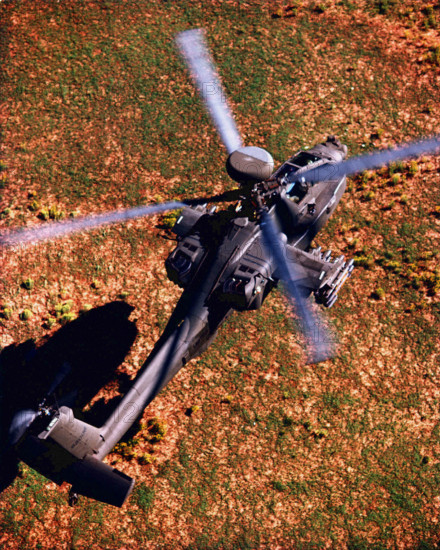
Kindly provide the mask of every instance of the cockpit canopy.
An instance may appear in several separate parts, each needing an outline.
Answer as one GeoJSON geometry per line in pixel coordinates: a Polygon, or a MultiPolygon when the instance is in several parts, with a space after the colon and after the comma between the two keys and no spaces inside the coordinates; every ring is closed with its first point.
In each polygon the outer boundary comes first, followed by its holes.
{"type": "Polygon", "coordinates": [[[310,153],[306,152],[300,152],[299,154],[293,157],[283,164],[279,169],[274,175],[280,183],[289,175],[299,170],[299,169],[312,164],[321,160],[320,158],[310,153]]]}

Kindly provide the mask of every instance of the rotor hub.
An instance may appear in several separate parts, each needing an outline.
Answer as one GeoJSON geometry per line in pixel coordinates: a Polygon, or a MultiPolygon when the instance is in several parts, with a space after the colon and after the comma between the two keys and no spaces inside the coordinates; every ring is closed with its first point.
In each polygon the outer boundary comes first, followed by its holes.
{"type": "Polygon", "coordinates": [[[269,152],[262,148],[253,146],[248,146],[239,148],[229,155],[226,165],[227,171],[230,177],[242,185],[252,183],[256,183],[268,179],[272,174],[274,166],[274,162],[273,158],[269,152]]]}

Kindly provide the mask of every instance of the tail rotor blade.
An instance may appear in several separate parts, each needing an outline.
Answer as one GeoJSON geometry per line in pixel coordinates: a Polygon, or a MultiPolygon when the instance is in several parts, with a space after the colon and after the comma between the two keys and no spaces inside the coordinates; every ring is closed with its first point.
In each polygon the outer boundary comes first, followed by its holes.
{"type": "Polygon", "coordinates": [[[140,206],[128,209],[115,211],[96,215],[88,216],[61,222],[49,223],[28,229],[15,229],[0,235],[0,249],[3,248],[17,246],[28,246],[32,244],[66,236],[76,233],[95,229],[103,226],[130,221],[139,218],[156,214],[175,209],[183,208],[185,204],[181,202],[174,201],[160,204],[156,204],[147,206],[140,206]]]}
{"type": "MultiPolygon", "coordinates": [[[[410,143],[394,149],[388,149],[354,157],[336,164],[328,164],[312,169],[301,174],[301,178],[312,183],[329,179],[338,179],[368,170],[376,169],[394,162],[405,160],[412,157],[416,157],[425,154],[433,154],[440,151],[440,134],[432,138],[410,143]]],[[[288,180],[294,181],[295,173],[288,180]]]]}
{"type": "Polygon", "coordinates": [[[7,447],[15,445],[24,434],[29,426],[30,426],[37,416],[37,411],[26,409],[17,412],[14,416],[9,427],[8,436],[7,447]]]}
{"type": "Polygon", "coordinates": [[[242,141],[231,111],[228,105],[222,85],[215,69],[214,64],[207,47],[203,29],[192,29],[178,34],[175,40],[181,54],[187,64],[193,79],[221,138],[229,154],[242,146],[242,141]]]}
{"type": "Polygon", "coordinates": [[[64,361],[60,369],[57,373],[54,379],[51,384],[51,385],[46,394],[46,397],[51,396],[55,391],[61,383],[71,371],[71,365],[64,361]]]}
{"type": "Polygon", "coordinates": [[[294,264],[287,261],[282,247],[282,243],[279,232],[275,225],[271,215],[265,211],[262,211],[262,221],[260,226],[263,234],[264,242],[269,254],[273,255],[276,264],[280,272],[285,289],[299,318],[309,351],[309,356],[308,358],[310,363],[317,363],[330,358],[334,355],[334,351],[331,338],[329,332],[325,329],[323,324],[313,311],[296,282],[297,279],[294,264]]]}

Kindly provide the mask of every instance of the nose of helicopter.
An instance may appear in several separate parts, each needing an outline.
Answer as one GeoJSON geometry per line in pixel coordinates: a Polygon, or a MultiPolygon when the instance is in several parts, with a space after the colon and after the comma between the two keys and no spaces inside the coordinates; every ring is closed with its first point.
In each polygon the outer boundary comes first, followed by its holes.
{"type": "Polygon", "coordinates": [[[273,172],[274,164],[273,158],[269,152],[262,148],[254,146],[246,146],[237,149],[229,155],[226,166],[227,171],[230,177],[241,184],[263,181],[269,178],[273,172]]]}

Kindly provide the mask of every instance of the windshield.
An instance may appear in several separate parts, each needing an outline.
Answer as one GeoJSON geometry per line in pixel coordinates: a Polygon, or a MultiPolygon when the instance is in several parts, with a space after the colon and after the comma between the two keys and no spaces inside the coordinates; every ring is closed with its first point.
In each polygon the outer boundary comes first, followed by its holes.
{"type": "Polygon", "coordinates": [[[298,166],[293,165],[286,162],[280,169],[280,170],[276,175],[276,177],[280,180],[282,180],[285,176],[298,170],[298,166]]]}
{"type": "Polygon", "coordinates": [[[301,152],[299,155],[290,159],[290,162],[294,163],[295,165],[299,167],[303,167],[314,163],[320,160],[320,158],[316,156],[306,152],[301,152]]]}
{"type": "MultiPolygon", "coordinates": [[[[302,152],[297,155],[291,158],[285,164],[281,166],[279,170],[275,175],[275,176],[280,182],[289,175],[293,174],[301,168],[309,165],[321,160],[320,158],[307,152],[302,152]]],[[[288,178],[288,180],[292,181],[292,178],[288,178]]]]}

